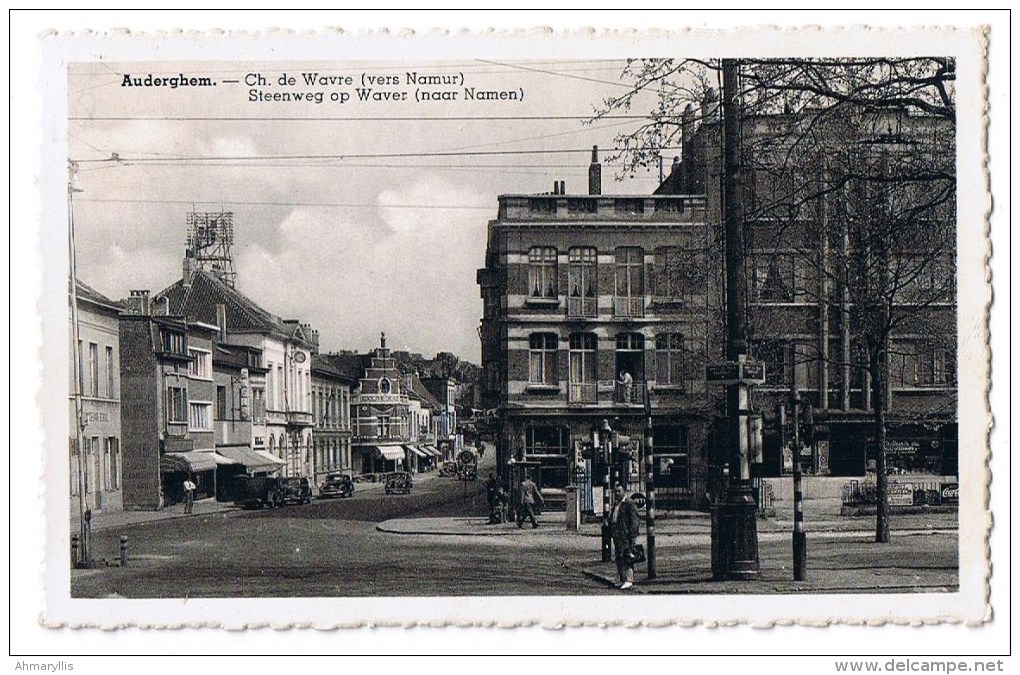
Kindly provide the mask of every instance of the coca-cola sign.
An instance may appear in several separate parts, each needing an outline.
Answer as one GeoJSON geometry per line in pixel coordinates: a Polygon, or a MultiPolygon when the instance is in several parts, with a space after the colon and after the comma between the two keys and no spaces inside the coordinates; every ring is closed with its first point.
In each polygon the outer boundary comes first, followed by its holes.
{"type": "Polygon", "coordinates": [[[942,483],[940,486],[940,493],[942,504],[958,504],[959,500],[959,483],[942,483]]]}

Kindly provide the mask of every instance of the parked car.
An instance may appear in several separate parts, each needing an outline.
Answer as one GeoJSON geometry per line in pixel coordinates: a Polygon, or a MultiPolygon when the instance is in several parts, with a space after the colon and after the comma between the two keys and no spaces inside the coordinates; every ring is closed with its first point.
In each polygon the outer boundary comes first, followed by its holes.
{"type": "Polygon", "coordinates": [[[458,475],[458,464],[455,462],[444,462],[440,469],[439,476],[454,476],[458,475]]]}
{"type": "Polygon", "coordinates": [[[351,476],[344,474],[329,474],[319,489],[318,498],[323,499],[337,497],[342,498],[354,496],[354,482],[351,476]]]}
{"type": "Polygon", "coordinates": [[[266,476],[250,476],[244,475],[235,477],[233,486],[234,504],[248,509],[268,507],[276,507],[283,504],[278,478],[266,476]]]}
{"type": "Polygon", "coordinates": [[[387,475],[385,485],[385,494],[391,494],[398,493],[409,494],[413,486],[413,480],[411,474],[404,472],[394,472],[387,475]]]}
{"type": "Polygon", "coordinates": [[[312,490],[308,479],[304,477],[279,478],[280,488],[280,500],[282,504],[294,503],[295,504],[306,504],[311,502],[312,496],[312,490]]]}

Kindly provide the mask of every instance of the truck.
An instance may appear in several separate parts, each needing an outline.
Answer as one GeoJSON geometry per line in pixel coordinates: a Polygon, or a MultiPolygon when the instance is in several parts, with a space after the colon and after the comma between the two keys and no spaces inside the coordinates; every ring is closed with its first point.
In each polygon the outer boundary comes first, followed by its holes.
{"type": "Polygon", "coordinates": [[[284,505],[278,478],[267,476],[246,476],[236,476],[234,484],[234,504],[249,509],[260,509],[264,507],[273,508],[284,505]]]}

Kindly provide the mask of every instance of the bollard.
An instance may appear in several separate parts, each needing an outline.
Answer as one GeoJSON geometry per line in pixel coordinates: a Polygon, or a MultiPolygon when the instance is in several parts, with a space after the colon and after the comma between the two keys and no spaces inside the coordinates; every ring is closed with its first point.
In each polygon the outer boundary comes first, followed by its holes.
{"type": "Polygon", "coordinates": [[[71,555],[71,564],[72,568],[77,567],[79,560],[78,561],[79,541],[79,535],[73,534],[71,537],[71,549],[70,547],[71,555]]]}
{"type": "Polygon", "coordinates": [[[119,541],[120,563],[121,567],[126,567],[128,559],[127,554],[127,547],[128,537],[125,535],[121,535],[119,541]]]}

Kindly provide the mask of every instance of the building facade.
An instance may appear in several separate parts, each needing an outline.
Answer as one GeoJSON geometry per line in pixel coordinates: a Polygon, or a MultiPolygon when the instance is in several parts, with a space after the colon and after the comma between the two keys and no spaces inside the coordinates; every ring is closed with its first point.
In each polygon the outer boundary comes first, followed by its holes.
{"type": "Polygon", "coordinates": [[[485,267],[477,272],[484,306],[480,332],[482,344],[482,406],[498,412],[497,459],[502,472],[515,462],[533,462],[544,490],[586,483],[589,511],[594,467],[591,452],[605,452],[610,442],[632,453],[624,476],[640,482],[646,407],[654,422],[653,448],[656,485],[664,507],[698,505],[705,499],[711,407],[704,374],[706,358],[717,339],[718,287],[704,196],[647,196],[601,195],[597,150],[593,153],[588,194],[566,194],[560,181],[549,194],[499,196],[498,218],[489,222],[485,267]]]}
{"type": "Polygon", "coordinates": [[[123,504],[125,509],[156,510],[183,500],[183,481],[189,477],[197,484],[196,499],[216,495],[216,458],[213,420],[216,389],[212,367],[213,336],[216,332],[215,326],[187,321],[183,317],[157,313],[166,308],[165,303],[152,304],[148,291],[132,291],[125,312],[120,316],[119,335],[121,348],[120,373],[122,397],[121,414],[123,457],[123,504]]]}
{"type": "MultiPolygon", "coordinates": [[[[85,508],[97,512],[115,512],[123,509],[119,316],[123,308],[120,303],[111,300],[78,280],[76,290],[77,306],[79,370],[76,378],[73,366],[69,385],[70,421],[70,470],[72,503],[78,500],[82,488],[85,494],[85,508]],[[74,425],[80,425],[80,449],[77,431],[74,425]],[[77,409],[80,400],[80,415],[77,409]]],[[[70,346],[74,350],[73,337],[70,346]]],[[[74,363],[73,354],[70,363],[74,363]]]]}
{"type": "Polygon", "coordinates": [[[314,474],[316,483],[322,483],[327,474],[341,472],[349,474],[353,472],[351,409],[351,390],[354,380],[332,364],[329,359],[317,354],[312,355],[312,387],[314,422],[312,433],[314,474]]]}
{"type": "Polygon", "coordinates": [[[265,370],[265,383],[250,384],[252,407],[262,411],[264,402],[265,421],[252,424],[252,453],[239,459],[251,470],[259,471],[276,462],[282,476],[314,476],[312,432],[313,422],[311,372],[311,356],[317,349],[318,334],[308,325],[274,316],[212,273],[204,270],[191,270],[187,276],[160,293],[156,300],[166,303],[172,313],[186,317],[189,321],[211,324],[217,328],[222,344],[251,350],[261,355],[260,369],[265,370]]]}
{"type": "MultiPolygon", "coordinates": [[[[881,366],[887,373],[888,386],[882,394],[887,412],[887,459],[891,472],[948,476],[957,474],[956,385],[955,182],[937,176],[951,174],[955,146],[953,126],[944,120],[914,115],[852,111],[833,120],[814,118],[811,113],[747,116],[743,121],[745,210],[748,224],[749,323],[753,357],[766,365],[766,383],[756,388],[751,404],[764,423],[760,474],[773,477],[792,470],[792,448],[781,432],[780,407],[789,407],[790,390],[796,386],[812,415],[816,433],[802,458],[804,470],[815,475],[862,476],[875,469],[876,447],[873,413],[874,389],[861,327],[879,313],[864,314],[866,283],[874,284],[873,299],[893,329],[881,366]]],[[[709,101],[699,124],[690,108],[683,116],[683,161],[677,161],[658,194],[705,193],[708,221],[722,223],[720,122],[709,101]]]]}

